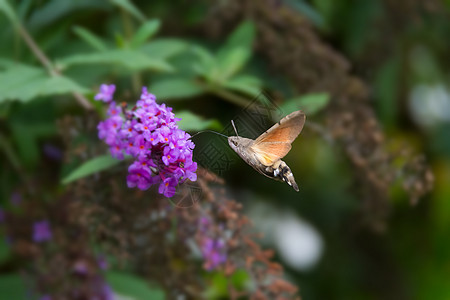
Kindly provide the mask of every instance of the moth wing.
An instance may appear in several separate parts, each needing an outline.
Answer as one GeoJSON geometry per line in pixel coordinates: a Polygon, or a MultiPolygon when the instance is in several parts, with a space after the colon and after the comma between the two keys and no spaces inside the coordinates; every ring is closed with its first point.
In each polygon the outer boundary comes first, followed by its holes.
{"type": "Polygon", "coordinates": [[[256,157],[262,164],[266,166],[270,166],[274,164],[278,160],[285,156],[289,152],[291,148],[291,144],[287,143],[280,143],[275,142],[271,143],[263,143],[257,147],[251,147],[256,157]]]}
{"type": "Polygon", "coordinates": [[[277,142],[292,143],[295,139],[300,133],[304,125],[306,119],[305,114],[301,111],[295,111],[282,119],[274,125],[264,133],[259,136],[254,142],[253,146],[266,142],[277,142]]]}
{"type": "Polygon", "coordinates": [[[251,148],[254,152],[258,160],[264,165],[269,166],[286,155],[291,150],[291,144],[300,133],[304,125],[306,117],[304,113],[300,111],[295,111],[285,117],[256,139],[251,146],[251,148]]]}

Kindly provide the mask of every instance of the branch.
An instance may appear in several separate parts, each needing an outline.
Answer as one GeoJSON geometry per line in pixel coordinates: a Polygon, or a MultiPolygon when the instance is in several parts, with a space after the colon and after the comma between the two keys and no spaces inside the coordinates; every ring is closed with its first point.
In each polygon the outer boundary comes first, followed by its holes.
{"type": "MultiPolygon", "coordinates": [[[[47,70],[51,76],[57,77],[62,75],[58,70],[54,68],[50,60],[40,48],[24,27],[20,24],[16,24],[20,35],[33,53],[47,70]]],[[[84,109],[88,110],[92,110],[93,108],[92,104],[81,94],[74,91],[72,94],[76,100],[84,109]]]]}

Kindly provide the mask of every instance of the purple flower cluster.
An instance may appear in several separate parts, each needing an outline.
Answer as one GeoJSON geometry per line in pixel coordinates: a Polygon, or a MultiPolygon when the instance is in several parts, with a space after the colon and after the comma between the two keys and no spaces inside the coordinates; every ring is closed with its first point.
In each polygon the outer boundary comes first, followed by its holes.
{"type": "Polygon", "coordinates": [[[39,243],[51,240],[52,238],[52,234],[50,226],[50,224],[47,220],[43,220],[41,221],[35,222],[33,225],[33,241],[39,243]]]}
{"type": "Polygon", "coordinates": [[[112,156],[118,159],[123,159],[125,154],[131,156],[136,160],[129,166],[127,180],[128,188],[137,187],[143,191],[154,185],[159,184],[159,193],[171,198],[176,192],[175,187],[187,180],[196,181],[197,177],[196,173],[197,165],[192,159],[192,151],[195,146],[191,140],[189,134],[178,128],[177,121],[179,121],[172,112],[172,108],[168,107],[164,104],[157,104],[155,96],[147,92],[147,88],[143,87],[141,97],[132,109],[128,109],[124,106],[119,106],[112,100],[115,89],[114,85],[102,85],[100,91],[94,98],[109,103],[108,118],[98,124],[99,137],[109,145],[112,156]]]}
{"type": "Polygon", "coordinates": [[[225,242],[221,239],[214,239],[206,237],[202,240],[201,247],[201,251],[203,256],[205,269],[210,271],[214,269],[218,266],[226,262],[227,258],[225,251],[226,247],[225,242]]]}
{"type": "Polygon", "coordinates": [[[209,271],[214,269],[227,261],[227,249],[226,245],[225,240],[219,237],[212,238],[211,236],[218,235],[213,233],[215,231],[213,225],[210,219],[206,217],[201,217],[199,220],[199,244],[200,248],[204,261],[204,268],[209,271]]]}

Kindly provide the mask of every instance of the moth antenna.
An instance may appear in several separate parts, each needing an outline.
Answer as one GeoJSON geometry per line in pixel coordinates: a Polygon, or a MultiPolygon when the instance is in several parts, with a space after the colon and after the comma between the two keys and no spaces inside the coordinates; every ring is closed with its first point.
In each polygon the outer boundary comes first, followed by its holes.
{"type": "Polygon", "coordinates": [[[237,136],[239,137],[238,133],[233,120],[231,120],[232,125],[237,136]]]}
{"type": "Polygon", "coordinates": [[[210,132],[210,133],[214,133],[218,135],[222,136],[226,138],[227,138],[229,137],[225,135],[211,130],[204,130],[199,132],[198,132],[191,136],[189,139],[191,139],[195,136],[201,133],[210,132]]]}

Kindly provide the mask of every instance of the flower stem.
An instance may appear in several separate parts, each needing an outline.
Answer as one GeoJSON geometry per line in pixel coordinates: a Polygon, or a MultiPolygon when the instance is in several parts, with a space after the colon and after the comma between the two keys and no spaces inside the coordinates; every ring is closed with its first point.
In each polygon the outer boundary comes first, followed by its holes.
{"type": "Polygon", "coordinates": [[[23,39],[27,45],[42,64],[52,76],[57,76],[57,74],[53,67],[51,62],[42,51],[30,35],[26,30],[20,23],[18,27],[19,32],[23,39]]]}
{"type": "MultiPolygon", "coordinates": [[[[54,77],[61,76],[61,74],[52,64],[50,60],[40,48],[25,28],[20,24],[16,24],[20,35],[26,44],[41,63],[48,71],[50,75],[54,77]]],[[[76,100],[84,109],[88,110],[92,110],[94,108],[91,104],[81,93],[73,92],[72,94],[76,100]]]]}
{"type": "Polygon", "coordinates": [[[210,92],[233,104],[238,105],[236,106],[246,107],[248,106],[250,102],[245,98],[231,92],[218,86],[202,82],[196,82],[201,86],[205,89],[205,90],[210,92]]]}
{"type": "MultiPolygon", "coordinates": [[[[129,44],[131,44],[131,40],[133,36],[133,24],[129,14],[126,10],[122,9],[121,10],[121,19],[123,24],[124,32],[125,37],[129,44]]],[[[141,76],[139,72],[137,72],[132,75],[131,81],[132,79],[132,88],[135,93],[139,92],[142,85],[142,80],[141,76]]]]}
{"type": "Polygon", "coordinates": [[[8,158],[7,161],[9,161],[12,167],[12,168],[17,174],[24,184],[25,188],[27,189],[30,194],[32,194],[34,190],[27,175],[25,173],[23,167],[20,162],[20,160],[17,156],[16,153],[6,137],[1,134],[0,135],[0,149],[2,149],[4,153],[4,155],[8,158]]]}

